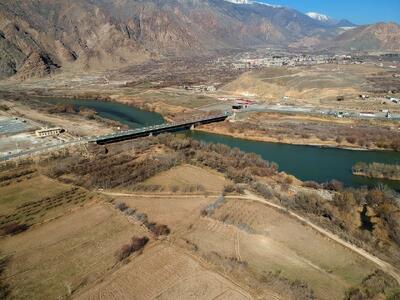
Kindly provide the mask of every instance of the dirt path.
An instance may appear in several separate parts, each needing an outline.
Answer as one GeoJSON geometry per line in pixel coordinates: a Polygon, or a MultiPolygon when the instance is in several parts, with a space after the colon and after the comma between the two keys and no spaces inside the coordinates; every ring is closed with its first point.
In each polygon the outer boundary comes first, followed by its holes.
{"type": "MultiPolygon", "coordinates": [[[[338,236],[313,223],[307,219],[289,210],[284,207],[269,201],[254,194],[246,190],[246,191],[244,196],[238,195],[227,195],[225,198],[249,200],[262,203],[286,213],[312,228],[321,234],[325,236],[347,248],[379,266],[384,271],[394,277],[400,285],[400,275],[398,270],[394,266],[359,247],[356,246],[342,239],[338,236]]],[[[167,197],[185,197],[196,196],[193,194],[178,195],[174,194],[144,194],[103,192],[104,194],[114,196],[123,196],[130,197],[134,196],[158,198],[167,197]]],[[[239,258],[240,258],[239,246],[238,244],[234,246],[239,258]]],[[[240,237],[236,237],[238,243],[240,237]]],[[[207,195],[211,197],[218,195],[207,195]]]]}
{"type": "Polygon", "coordinates": [[[357,253],[366,259],[374,263],[380,267],[384,271],[394,277],[400,285],[400,275],[398,270],[392,265],[385,261],[384,261],[363,249],[356,246],[342,239],[336,235],[330,232],[315,224],[303,217],[289,210],[284,207],[271,202],[264,199],[246,190],[246,196],[226,196],[226,198],[232,198],[239,199],[256,201],[265,204],[289,214],[290,215],[295,218],[311,227],[315,230],[331,239],[345,247],[357,253]]]}
{"type": "Polygon", "coordinates": [[[111,192],[101,191],[101,193],[109,196],[120,197],[134,197],[155,198],[179,198],[198,197],[217,197],[221,195],[219,194],[208,194],[207,196],[203,193],[199,194],[194,193],[190,194],[186,194],[166,193],[159,193],[155,194],[147,193],[149,194],[137,193],[127,193],[111,192]]]}

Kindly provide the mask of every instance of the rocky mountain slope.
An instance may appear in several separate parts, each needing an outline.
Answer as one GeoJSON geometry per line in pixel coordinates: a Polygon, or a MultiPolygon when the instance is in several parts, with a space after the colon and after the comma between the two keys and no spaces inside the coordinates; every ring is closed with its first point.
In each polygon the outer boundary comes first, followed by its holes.
{"type": "Polygon", "coordinates": [[[360,26],[347,31],[336,37],[329,47],[335,49],[347,50],[368,51],[378,50],[379,51],[400,51],[400,26],[395,23],[380,23],[366,26],[360,26]]]}
{"type": "Polygon", "coordinates": [[[313,39],[315,44],[322,40],[334,39],[338,35],[337,27],[311,18],[293,9],[247,1],[239,4],[221,0],[32,0],[1,0],[0,5],[0,80],[12,76],[23,79],[46,75],[58,70],[90,70],[115,68],[157,57],[173,55],[197,55],[227,49],[238,49],[265,46],[302,44],[302,40],[313,39]]]}

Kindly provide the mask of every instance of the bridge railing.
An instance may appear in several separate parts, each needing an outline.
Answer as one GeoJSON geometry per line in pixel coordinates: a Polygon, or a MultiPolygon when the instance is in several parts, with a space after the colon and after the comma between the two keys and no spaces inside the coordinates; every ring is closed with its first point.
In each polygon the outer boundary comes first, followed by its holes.
{"type": "Polygon", "coordinates": [[[104,139],[125,136],[129,134],[142,133],[148,131],[153,131],[159,129],[163,129],[176,127],[183,126],[190,124],[194,124],[198,122],[202,122],[211,120],[223,117],[227,117],[231,114],[227,112],[226,113],[217,115],[213,115],[202,118],[193,119],[187,120],[180,122],[165,123],[156,125],[148,126],[134,129],[130,129],[128,130],[99,137],[92,137],[88,139],[91,140],[95,141],[99,139],[104,139]]]}

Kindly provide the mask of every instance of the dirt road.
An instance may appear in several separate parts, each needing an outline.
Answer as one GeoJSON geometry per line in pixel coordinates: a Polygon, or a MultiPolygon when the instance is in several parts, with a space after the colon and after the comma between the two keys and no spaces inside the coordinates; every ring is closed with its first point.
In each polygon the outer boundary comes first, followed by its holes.
{"type": "MultiPolygon", "coordinates": [[[[312,228],[321,234],[325,236],[338,243],[368,260],[376,264],[381,269],[392,276],[400,283],[400,275],[398,270],[392,265],[368,252],[363,249],[356,246],[342,239],[338,236],[332,233],[313,223],[307,219],[289,210],[284,207],[277,204],[269,201],[250,192],[246,190],[244,195],[228,195],[224,198],[239,199],[259,202],[284,212],[295,218],[301,222],[312,228]]],[[[103,192],[104,194],[112,196],[127,196],[125,197],[134,196],[159,198],[166,197],[186,197],[195,196],[192,194],[181,195],[171,194],[149,194],[123,193],[103,192]]],[[[216,195],[208,195],[210,198],[216,195]]]]}
{"type": "Polygon", "coordinates": [[[357,253],[366,259],[374,263],[380,267],[384,271],[394,277],[400,285],[400,275],[398,270],[392,265],[368,252],[363,249],[356,246],[342,239],[336,235],[330,232],[315,224],[303,217],[289,210],[284,207],[266,200],[246,190],[246,196],[227,196],[227,198],[232,198],[239,199],[256,201],[268,205],[277,209],[285,212],[322,234],[338,243],[347,248],[357,253]]]}

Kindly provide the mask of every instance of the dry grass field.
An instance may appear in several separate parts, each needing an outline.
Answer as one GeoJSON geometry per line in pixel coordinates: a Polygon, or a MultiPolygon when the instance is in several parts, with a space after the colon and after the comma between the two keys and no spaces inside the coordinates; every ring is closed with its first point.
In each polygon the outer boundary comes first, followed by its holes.
{"type": "MultiPolygon", "coordinates": [[[[299,282],[305,283],[318,299],[341,299],[347,289],[360,283],[365,276],[375,270],[376,266],[351,251],[319,234],[312,229],[287,215],[263,204],[230,196],[211,216],[201,217],[201,210],[215,201],[216,196],[202,196],[153,194],[124,196],[115,193],[114,198],[130,207],[146,214],[151,221],[168,225],[172,230],[168,245],[172,243],[175,247],[165,247],[160,253],[179,252],[175,246],[212,266],[211,270],[218,270],[224,274],[229,274],[229,278],[251,292],[252,296],[288,299],[304,299],[302,288],[295,292],[289,292],[299,282]],[[263,279],[264,277],[273,276],[273,279],[263,279]],[[254,284],[264,280],[266,283],[254,284]]],[[[169,283],[170,287],[155,291],[148,288],[143,292],[141,287],[136,295],[127,287],[145,284],[133,273],[135,268],[130,265],[117,272],[114,277],[84,295],[90,299],[124,297],[148,298],[140,293],[152,293],[163,299],[179,298],[179,291],[189,289],[197,290],[194,286],[169,283]],[[122,292],[121,284],[125,287],[122,292]]],[[[139,269],[149,271],[140,264],[139,269]]],[[[190,284],[191,280],[185,279],[185,283],[190,284]]],[[[177,275],[183,278],[187,275],[177,275]]]]}
{"type": "Polygon", "coordinates": [[[19,182],[15,181],[8,184],[0,188],[2,195],[2,200],[0,203],[0,210],[2,214],[10,213],[18,206],[24,205],[29,201],[36,201],[42,198],[54,196],[55,194],[66,191],[71,187],[69,186],[52,180],[44,176],[35,174],[32,178],[26,178],[19,182]],[[39,190],[38,187],[43,187],[39,190]]]}
{"type": "Polygon", "coordinates": [[[115,201],[119,201],[125,203],[128,207],[136,209],[139,211],[148,215],[151,221],[162,224],[166,224],[174,231],[188,226],[193,220],[198,218],[202,209],[216,198],[212,196],[173,195],[150,194],[149,195],[125,196],[119,196],[115,197],[115,201]]]}
{"type": "Polygon", "coordinates": [[[12,237],[8,237],[0,241],[0,250],[2,255],[11,256],[11,261],[3,275],[4,281],[11,286],[11,298],[16,299],[57,299],[68,296],[76,290],[100,278],[112,270],[115,263],[114,253],[122,245],[129,241],[133,235],[142,235],[146,233],[142,228],[130,223],[126,217],[103,204],[92,204],[38,227],[12,237]]]}
{"type": "Polygon", "coordinates": [[[21,166],[10,170],[0,171],[0,200],[0,227],[3,228],[12,224],[25,224],[29,226],[41,223],[47,220],[61,216],[67,211],[75,207],[83,204],[92,198],[93,194],[86,190],[70,185],[59,182],[42,175],[35,167],[27,167],[21,166]]]}
{"type": "Polygon", "coordinates": [[[161,190],[167,192],[178,192],[182,193],[195,192],[206,192],[215,194],[221,192],[226,184],[229,182],[223,175],[210,169],[208,170],[196,166],[185,164],[161,173],[143,182],[141,185],[149,187],[156,186],[161,190]]]}
{"type": "MultiPolygon", "coordinates": [[[[199,253],[211,260],[221,264],[225,268],[229,267],[220,257],[244,263],[255,280],[259,277],[268,272],[278,273],[291,282],[298,280],[305,281],[319,299],[340,299],[348,288],[361,282],[363,278],[374,270],[375,266],[367,261],[288,216],[262,204],[250,201],[229,199],[224,205],[217,209],[211,218],[203,218],[193,225],[191,231],[186,234],[184,238],[197,246],[199,253]]],[[[239,271],[238,277],[243,276],[239,271]]]]}
{"type": "Polygon", "coordinates": [[[186,254],[176,247],[159,244],[149,249],[142,255],[110,276],[109,278],[80,295],[76,299],[193,299],[252,299],[249,295],[239,287],[217,273],[208,270],[202,266],[201,262],[186,254]]]}
{"type": "MultiPolygon", "coordinates": [[[[360,285],[365,277],[376,270],[375,260],[342,243],[339,237],[318,230],[306,219],[296,218],[247,190],[233,189],[222,197],[223,188],[232,182],[219,173],[208,168],[189,165],[187,160],[179,165],[166,164],[167,168],[159,167],[164,161],[172,162],[167,155],[165,161],[160,159],[163,147],[148,145],[132,156],[117,144],[109,148],[109,154],[97,154],[95,163],[86,158],[76,165],[62,157],[53,160],[0,169],[0,207],[3,213],[0,240],[0,294],[7,290],[10,299],[276,299],[342,299],[349,288],[360,285]],[[89,180],[108,176],[112,179],[123,176],[124,172],[130,176],[136,171],[138,175],[104,189],[91,185],[89,180]],[[74,172],[65,171],[58,177],[54,175],[53,165],[71,167],[74,172]],[[28,225],[21,231],[7,232],[7,225],[14,223],[28,225]],[[146,156],[150,150],[158,149],[156,162],[146,156]],[[67,185],[65,175],[73,178],[67,185]],[[145,173],[145,168],[159,171],[145,173]],[[193,190],[192,186],[203,186],[193,190]]],[[[278,183],[272,173],[259,173],[253,181],[265,179],[272,185],[278,183]]],[[[256,160],[236,153],[234,156],[250,165],[256,160]]],[[[225,149],[214,148],[214,152],[227,153],[225,149]]],[[[184,142],[170,141],[179,147],[184,142]]]]}

